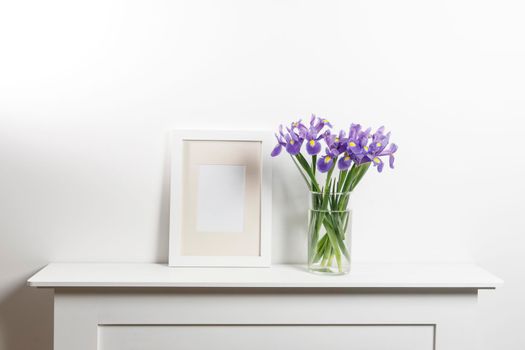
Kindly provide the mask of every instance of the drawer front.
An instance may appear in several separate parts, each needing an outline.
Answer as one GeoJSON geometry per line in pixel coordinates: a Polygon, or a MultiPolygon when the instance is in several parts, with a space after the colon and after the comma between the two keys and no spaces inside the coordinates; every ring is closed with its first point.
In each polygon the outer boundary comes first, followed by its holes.
{"type": "Polygon", "coordinates": [[[98,344],[99,350],[244,350],[288,350],[292,349],[311,350],[325,349],[336,350],[434,350],[434,339],[435,327],[431,325],[100,325],[98,329],[98,344]]]}

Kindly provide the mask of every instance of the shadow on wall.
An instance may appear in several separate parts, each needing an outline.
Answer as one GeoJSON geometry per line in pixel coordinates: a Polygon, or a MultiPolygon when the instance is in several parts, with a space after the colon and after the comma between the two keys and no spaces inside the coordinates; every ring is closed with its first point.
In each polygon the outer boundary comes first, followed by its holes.
{"type": "Polygon", "coordinates": [[[25,279],[18,286],[0,300],[0,350],[27,350],[31,349],[46,350],[52,350],[53,346],[53,291],[45,289],[39,290],[26,286],[25,279]]]}
{"type": "Polygon", "coordinates": [[[159,215],[157,231],[157,243],[156,260],[160,263],[167,263],[169,254],[169,234],[170,200],[170,185],[171,163],[171,152],[169,138],[169,133],[165,137],[165,147],[161,186],[161,194],[159,210],[159,215]]]}

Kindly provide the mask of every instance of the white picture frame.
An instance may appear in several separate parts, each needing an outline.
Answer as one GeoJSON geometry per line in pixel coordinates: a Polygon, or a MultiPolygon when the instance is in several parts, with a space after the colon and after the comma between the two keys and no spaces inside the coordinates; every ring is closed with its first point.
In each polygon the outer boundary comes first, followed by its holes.
{"type": "MultiPolygon", "coordinates": [[[[273,138],[271,132],[257,131],[174,130],[171,134],[171,171],[169,245],[169,266],[200,267],[269,267],[271,263],[272,189],[272,178],[271,151],[273,138]],[[203,180],[207,174],[214,174],[218,176],[235,176],[228,182],[233,191],[227,197],[231,203],[217,209],[225,210],[233,207],[234,213],[224,212],[231,222],[222,222],[219,215],[215,215],[206,208],[213,207],[213,203],[201,203],[206,196],[200,193],[214,188],[213,181],[203,180]],[[222,227],[220,233],[198,231],[197,226],[205,230],[210,227],[222,227]],[[237,219],[242,214],[243,230],[237,232],[239,227],[237,219]],[[207,215],[215,221],[212,226],[205,223],[207,215]],[[199,208],[206,213],[203,220],[199,215],[199,208]],[[236,180],[245,175],[246,183],[236,180]],[[239,196],[244,199],[239,210],[239,196]],[[237,181],[242,190],[235,189],[237,181]],[[208,168],[212,162],[212,169],[208,168]]],[[[214,186],[221,191],[229,191],[221,186],[214,186]]]]}

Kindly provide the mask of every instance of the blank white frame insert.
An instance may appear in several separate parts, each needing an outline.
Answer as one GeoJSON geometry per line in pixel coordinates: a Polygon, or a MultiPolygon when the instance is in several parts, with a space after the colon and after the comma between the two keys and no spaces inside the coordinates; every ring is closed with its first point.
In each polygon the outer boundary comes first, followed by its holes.
{"type": "Polygon", "coordinates": [[[199,165],[198,176],[197,203],[197,231],[215,233],[223,232],[242,233],[244,229],[245,185],[246,169],[245,165],[207,165],[199,165]]]}

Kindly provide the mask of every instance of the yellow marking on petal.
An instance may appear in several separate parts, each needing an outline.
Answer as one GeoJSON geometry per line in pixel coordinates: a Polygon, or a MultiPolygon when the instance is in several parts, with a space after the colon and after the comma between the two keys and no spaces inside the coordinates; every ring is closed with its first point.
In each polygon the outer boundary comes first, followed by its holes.
{"type": "Polygon", "coordinates": [[[381,147],[383,145],[379,142],[377,143],[376,144],[377,147],[381,147]]]}
{"type": "Polygon", "coordinates": [[[355,142],[351,141],[350,143],[349,141],[349,146],[351,147],[355,147],[356,146],[355,142]]]}
{"type": "Polygon", "coordinates": [[[309,142],[312,147],[315,145],[315,140],[310,140],[309,142]]]}
{"type": "Polygon", "coordinates": [[[293,126],[296,127],[298,126],[298,122],[293,122],[293,126]]]}
{"type": "Polygon", "coordinates": [[[337,142],[339,142],[339,137],[336,137],[335,140],[337,142]]]}
{"type": "Polygon", "coordinates": [[[381,163],[380,162],[380,159],[377,157],[376,157],[372,160],[377,164],[381,163]]]}
{"type": "Polygon", "coordinates": [[[291,140],[290,143],[292,146],[294,144],[294,140],[291,140]]]}
{"type": "Polygon", "coordinates": [[[351,157],[347,156],[343,159],[346,161],[350,160],[350,158],[351,157]]]}
{"type": "Polygon", "coordinates": [[[325,163],[329,163],[331,161],[331,157],[330,156],[326,156],[324,161],[325,163]]]}
{"type": "Polygon", "coordinates": [[[328,123],[330,122],[326,119],[323,119],[323,123],[328,123]]]}
{"type": "Polygon", "coordinates": [[[369,150],[368,146],[364,146],[363,148],[366,152],[367,151],[369,150]]]}

